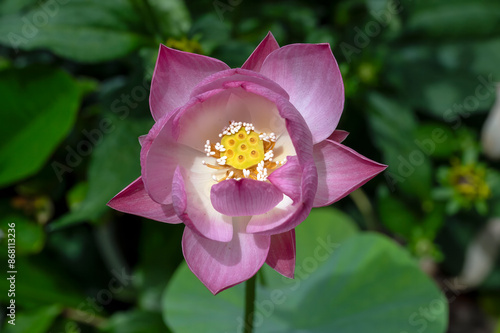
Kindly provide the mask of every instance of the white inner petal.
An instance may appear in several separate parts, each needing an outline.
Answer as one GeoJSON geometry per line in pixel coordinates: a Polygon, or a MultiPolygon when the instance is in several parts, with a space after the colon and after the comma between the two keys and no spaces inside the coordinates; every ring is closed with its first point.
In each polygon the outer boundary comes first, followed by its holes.
{"type": "Polygon", "coordinates": [[[206,171],[206,166],[205,169],[202,173],[194,172],[187,172],[184,178],[187,197],[189,198],[188,205],[197,208],[190,212],[190,218],[195,219],[197,214],[207,215],[207,219],[214,221],[223,221],[227,223],[232,223],[232,218],[216,211],[213,207],[210,196],[211,187],[214,183],[209,172],[206,171]]]}
{"type": "Polygon", "coordinates": [[[288,156],[295,156],[296,152],[289,134],[286,130],[280,134],[277,140],[275,148],[273,150],[274,155],[273,160],[278,161],[282,161],[288,156]]]}
{"type": "MultiPolygon", "coordinates": [[[[232,120],[237,121],[253,123],[257,132],[275,133],[279,137],[286,133],[286,122],[279,114],[275,104],[263,97],[245,91],[241,88],[229,89],[201,103],[196,105],[184,113],[179,123],[180,129],[180,134],[178,142],[193,148],[203,153],[206,140],[210,140],[212,144],[220,141],[219,134],[226,125],[227,127],[232,120]]],[[[282,139],[283,143],[286,144],[286,139],[282,139]]],[[[285,151],[290,152],[289,147],[285,151]]]]}

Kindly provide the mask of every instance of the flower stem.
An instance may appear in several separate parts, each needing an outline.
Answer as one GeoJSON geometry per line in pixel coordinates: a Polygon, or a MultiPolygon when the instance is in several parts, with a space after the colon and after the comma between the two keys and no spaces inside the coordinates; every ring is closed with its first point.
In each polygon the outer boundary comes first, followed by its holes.
{"type": "Polygon", "coordinates": [[[243,329],[243,333],[253,333],[253,319],[254,313],[255,295],[256,281],[257,273],[253,277],[246,281],[245,300],[245,324],[243,329]]]}
{"type": "Polygon", "coordinates": [[[364,218],[366,225],[367,229],[372,231],[376,231],[380,229],[374,212],[373,207],[368,197],[362,189],[358,187],[358,189],[354,191],[349,194],[350,197],[361,213],[364,218]]]}

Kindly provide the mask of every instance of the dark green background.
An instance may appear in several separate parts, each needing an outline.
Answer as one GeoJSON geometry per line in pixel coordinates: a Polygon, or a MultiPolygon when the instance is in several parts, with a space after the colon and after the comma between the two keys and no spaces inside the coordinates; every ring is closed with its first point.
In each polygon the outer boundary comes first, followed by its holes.
{"type": "MultiPolygon", "coordinates": [[[[160,43],[215,57],[238,68],[270,30],[280,44],[329,42],[344,77],[346,103],[339,127],[352,133],[344,143],[371,159],[390,165],[388,169],[354,194],[329,207],[315,210],[297,230],[297,280],[288,282],[266,267],[259,276],[256,332],[378,332],[382,333],[445,332],[494,332],[486,317],[500,319],[500,263],[482,284],[467,290],[448,287],[461,272],[467,247],[489,219],[500,215],[499,164],[483,156],[479,140],[482,127],[496,97],[493,82],[500,80],[500,2],[493,0],[408,1],[366,0],[350,1],[150,0],[4,0],[0,4],[0,191],[0,253],[2,277],[7,270],[7,223],[16,222],[16,327],[0,321],[3,332],[235,332],[242,328],[238,319],[243,313],[243,286],[238,286],[213,297],[184,265],[180,245],[182,226],[159,223],[112,211],[104,204],[140,174],[138,136],[146,134],[153,124],[148,105],[149,84],[160,43]],[[488,170],[486,181],[493,194],[482,202],[463,201],[445,180],[454,158],[464,163],[471,161],[488,170]],[[330,237],[339,247],[325,259],[313,256],[323,237],[330,237]]],[[[8,281],[3,277],[0,283],[0,314],[6,314],[8,281]]]]}

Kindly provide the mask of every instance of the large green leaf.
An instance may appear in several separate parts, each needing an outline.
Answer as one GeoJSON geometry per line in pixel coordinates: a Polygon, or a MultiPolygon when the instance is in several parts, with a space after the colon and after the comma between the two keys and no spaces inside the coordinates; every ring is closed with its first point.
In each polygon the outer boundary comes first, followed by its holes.
{"type": "Polygon", "coordinates": [[[0,114],[0,131],[1,135],[0,146],[0,186],[6,185],[36,173],[43,165],[59,143],[63,140],[72,127],[80,104],[81,92],[78,83],[65,72],[61,70],[43,67],[29,67],[22,69],[11,69],[0,72],[0,98],[3,110],[0,114]]]}
{"type": "MultiPolygon", "coordinates": [[[[421,272],[417,264],[406,251],[387,238],[376,234],[362,234],[347,236],[338,230],[331,234],[330,246],[323,245],[331,230],[318,221],[297,228],[297,244],[298,258],[296,272],[296,278],[292,280],[281,277],[276,273],[266,275],[266,287],[259,286],[257,291],[256,310],[254,316],[255,332],[331,332],[350,333],[369,332],[391,333],[412,332],[425,326],[426,332],[435,333],[445,332],[447,321],[447,302],[444,296],[427,276],[421,272]],[[306,248],[299,243],[300,237],[307,237],[310,231],[316,240],[306,248]],[[322,234],[321,238],[316,238],[316,234],[322,234]],[[430,310],[432,317],[427,316],[430,310]]],[[[235,286],[214,297],[184,265],[179,268],[164,295],[164,315],[167,322],[175,332],[238,332],[243,328],[244,285],[235,286]]],[[[333,226],[335,221],[329,221],[333,226]]]]}
{"type": "Polygon", "coordinates": [[[135,179],[140,176],[140,161],[139,157],[140,147],[138,140],[139,136],[147,133],[152,124],[152,120],[133,120],[127,119],[121,120],[117,117],[110,115],[108,119],[110,132],[106,134],[102,132],[99,140],[96,135],[97,143],[93,151],[88,173],[88,190],[85,200],[73,211],[64,216],[58,220],[51,223],[50,228],[54,229],[74,223],[96,219],[109,209],[106,204],[110,199],[135,179]]]}
{"type": "Polygon", "coordinates": [[[23,9],[33,5],[36,3],[36,0],[3,0],[0,4],[0,15],[4,15],[8,14],[15,13],[23,9]]]}
{"type": "Polygon", "coordinates": [[[83,62],[96,62],[114,59],[125,55],[145,44],[153,42],[151,38],[144,34],[141,20],[135,13],[133,8],[127,0],[100,1],[96,0],[71,0],[66,2],[50,1],[32,6],[28,12],[19,11],[2,17],[0,21],[0,42],[17,50],[47,49],[61,56],[83,62]]]}

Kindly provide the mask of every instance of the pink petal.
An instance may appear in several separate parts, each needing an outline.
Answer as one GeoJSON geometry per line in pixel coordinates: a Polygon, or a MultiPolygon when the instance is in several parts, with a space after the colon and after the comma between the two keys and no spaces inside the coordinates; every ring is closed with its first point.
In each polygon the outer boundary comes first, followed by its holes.
{"type": "Polygon", "coordinates": [[[342,198],[361,186],[384,170],[387,166],[373,161],[359,154],[353,150],[339,143],[330,140],[326,140],[314,146],[314,158],[318,173],[318,187],[314,201],[314,207],[319,207],[329,205],[342,198]]]}
{"type": "Polygon", "coordinates": [[[293,156],[287,158],[287,162],[269,175],[268,179],[272,184],[276,186],[279,190],[292,199],[294,203],[298,202],[301,198],[301,194],[302,186],[301,188],[302,174],[302,168],[299,163],[297,157],[293,156]]]}
{"type": "Polygon", "coordinates": [[[266,261],[267,264],[279,273],[288,278],[294,278],[294,274],[296,254],[295,230],[293,229],[287,232],[271,236],[271,243],[268,255],[266,261]]]}
{"type": "Polygon", "coordinates": [[[283,198],[283,193],[271,183],[244,178],[239,181],[232,179],[222,181],[216,184],[211,187],[211,200],[214,208],[221,213],[230,216],[248,216],[261,214],[265,213],[277,205],[283,198]]]}
{"type": "MultiPolygon", "coordinates": [[[[172,116],[169,121],[159,132],[154,139],[150,138],[156,134],[152,134],[142,140],[141,159],[141,171],[146,190],[153,200],[162,204],[167,204],[171,203],[171,191],[173,174],[178,164],[178,157],[181,153],[181,148],[172,137],[172,116]]],[[[150,133],[157,131],[156,126],[154,126],[150,133]]],[[[162,123],[158,122],[154,125],[162,123]]]]}
{"type": "Polygon", "coordinates": [[[139,177],[109,201],[107,205],[112,208],[119,211],[140,216],[154,220],[169,223],[176,224],[182,222],[176,214],[172,205],[162,205],[157,203],[151,199],[145,190],[141,177],[139,177]]]}
{"type": "Polygon", "coordinates": [[[343,109],[344,99],[344,88],[339,68],[328,44],[292,44],[280,48],[272,53],[265,59],[260,72],[282,86],[290,96],[290,102],[297,108],[304,118],[313,135],[313,142],[317,143],[323,141],[331,135],[337,125],[343,109]]]}
{"type": "Polygon", "coordinates": [[[141,147],[146,143],[147,139],[147,135],[143,135],[138,138],[138,139],[141,146],[141,147]]]}
{"type": "Polygon", "coordinates": [[[335,130],[332,134],[328,139],[336,142],[341,143],[346,139],[349,134],[349,132],[342,130],[335,130]]]}
{"type": "Polygon", "coordinates": [[[246,232],[250,233],[271,235],[288,231],[294,228],[306,219],[310,212],[312,207],[318,179],[316,172],[316,167],[307,163],[303,168],[301,179],[301,199],[294,202],[287,195],[282,202],[265,214],[257,215],[252,216],[246,228],[246,232]]]}
{"type": "Polygon", "coordinates": [[[238,87],[247,85],[248,84],[254,84],[270,90],[280,95],[284,98],[288,100],[290,95],[278,84],[266,77],[256,72],[239,68],[218,72],[206,78],[202,81],[199,84],[191,93],[191,97],[194,97],[215,89],[225,89],[238,87]]]}
{"type": "Polygon", "coordinates": [[[183,253],[189,268],[214,295],[230,287],[240,283],[252,277],[258,271],[265,261],[269,250],[271,236],[261,235],[254,235],[235,232],[231,242],[218,242],[203,237],[192,231],[189,227],[185,227],[182,243],[183,253]]]}
{"type": "Polygon", "coordinates": [[[188,102],[190,94],[195,86],[205,78],[212,74],[229,68],[226,64],[216,59],[196,54],[175,50],[161,44],[151,85],[150,100],[150,104],[152,115],[156,121],[172,111],[188,102]]]}
{"type": "Polygon", "coordinates": [[[192,230],[196,232],[203,237],[221,242],[227,242],[231,240],[233,236],[233,221],[232,217],[224,215],[216,211],[212,205],[210,199],[210,187],[213,183],[209,173],[200,174],[188,171],[179,166],[174,173],[172,189],[172,200],[176,212],[183,222],[192,230]]]}
{"type": "Polygon", "coordinates": [[[169,114],[156,122],[150,130],[147,135],[143,135],[139,137],[139,142],[141,146],[141,155],[140,153],[141,167],[144,168],[145,166],[145,162],[151,146],[153,142],[158,135],[163,129],[167,123],[170,123],[170,129],[173,119],[172,114],[169,114]]]}
{"type": "Polygon", "coordinates": [[[177,133],[179,129],[175,126],[175,115],[186,109],[190,108],[197,103],[197,100],[192,100],[181,108],[157,121],[146,137],[141,140],[142,145],[141,154],[141,168],[143,180],[146,190],[153,200],[162,204],[171,204],[171,191],[173,175],[176,167],[179,165],[199,165],[199,169],[203,169],[201,162],[202,156],[199,151],[176,141],[177,133]]]}
{"type": "Polygon", "coordinates": [[[251,70],[258,72],[260,71],[262,64],[268,55],[279,48],[278,43],[270,31],[264,39],[257,47],[254,51],[246,61],[240,68],[251,70]]]}

